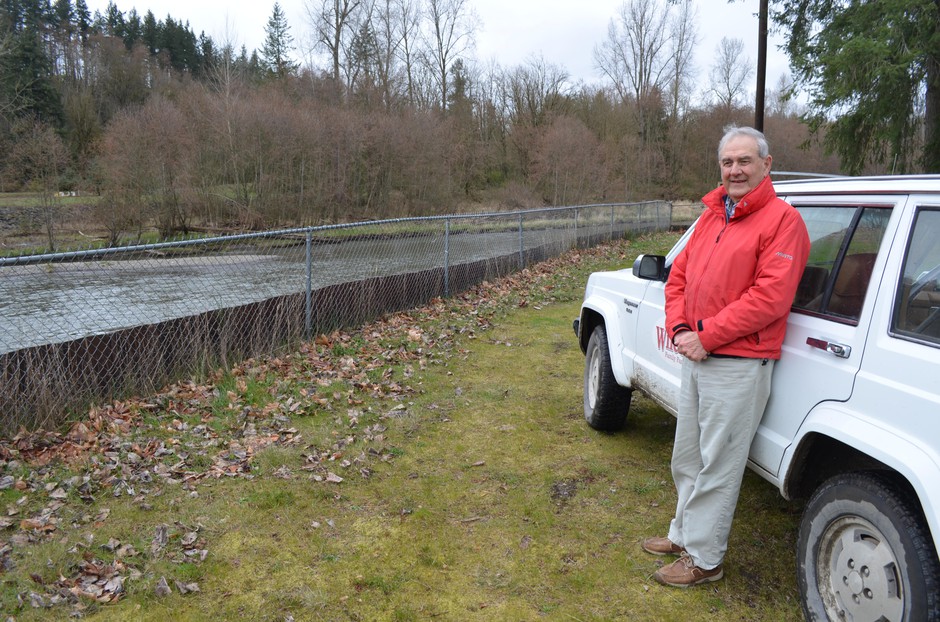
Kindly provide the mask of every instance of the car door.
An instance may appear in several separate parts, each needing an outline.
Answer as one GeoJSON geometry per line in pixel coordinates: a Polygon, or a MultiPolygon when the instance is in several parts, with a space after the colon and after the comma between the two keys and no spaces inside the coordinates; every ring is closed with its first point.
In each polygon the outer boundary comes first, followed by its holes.
{"type": "MultiPolygon", "coordinates": [[[[682,359],[668,337],[665,328],[665,300],[664,295],[665,281],[651,281],[646,289],[637,309],[634,310],[636,314],[636,348],[633,383],[675,416],[677,411],[682,359]]],[[[694,223],[674,246],[666,257],[665,264],[668,267],[686,244],[694,228],[694,223]]],[[[625,299],[626,305],[631,303],[625,299]]]]}
{"type": "Polygon", "coordinates": [[[864,348],[877,290],[890,243],[890,232],[895,231],[899,197],[807,197],[793,196],[786,198],[802,215],[811,239],[811,251],[790,315],[781,358],[775,366],[771,396],[751,448],[750,462],[771,479],[776,479],[783,455],[805,417],[816,404],[827,400],[846,401],[851,395],[864,348]]]}
{"type": "MultiPolygon", "coordinates": [[[[880,296],[881,300],[875,310],[860,375],[864,380],[857,383],[852,396],[855,410],[875,418],[883,417],[886,450],[892,437],[905,437],[924,448],[925,455],[936,454],[940,446],[940,392],[937,387],[940,376],[940,201],[937,197],[911,196],[911,207],[898,231],[904,232],[893,246],[880,296]]],[[[900,462],[914,464],[916,456],[907,453],[900,462]]]]}

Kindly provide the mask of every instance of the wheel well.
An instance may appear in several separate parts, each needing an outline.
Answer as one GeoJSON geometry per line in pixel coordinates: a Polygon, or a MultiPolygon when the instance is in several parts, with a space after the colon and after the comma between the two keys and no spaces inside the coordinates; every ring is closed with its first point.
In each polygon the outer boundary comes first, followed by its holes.
{"type": "Polygon", "coordinates": [[[827,436],[819,434],[813,434],[806,437],[801,443],[792,461],[795,466],[788,475],[785,484],[785,495],[789,498],[807,498],[826,480],[841,473],[866,471],[875,472],[891,481],[906,493],[922,512],[918,497],[907,479],[894,469],[849,445],[827,436]]]}
{"type": "Polygon", "coordinates": [[[579,338],[579,342],[582,352],[586,352],[588,343],[591,335],[595,327],[600,324],[604,324],[604,318],[600,313],[586,307],[582,312],[580,320],[579,338]]]}

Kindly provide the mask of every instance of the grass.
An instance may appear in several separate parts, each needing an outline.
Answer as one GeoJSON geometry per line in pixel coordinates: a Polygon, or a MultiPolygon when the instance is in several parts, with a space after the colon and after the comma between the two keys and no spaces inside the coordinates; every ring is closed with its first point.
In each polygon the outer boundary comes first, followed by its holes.
{"type": "MultiPolygon", "coordinates": [[[[0,209],[9,208],[34,207],[42,207],[44,198],[38,193],[32,192],[21,192],[17,193],[5,192],[0,192],[0,209]]],[[[99,199],[97,196],[90,195],[74,196],[59,196],[56,194],[54,198],[57,206],[71,206],[76,205],[80,206],[97,203],[99,199]]]]}
{"type": "MultiPolygon", "coordinates": [[[[252,367],[253,373],[223,374],[200,408],[223,448],[244,425],[245,407],[257,413],[284,396],[299,396],[299,407],[280,423],[303,441],[258,450],[245,477],[202,478],[198,483],[150,485],[145,500],[103,489],[89,501],[64,507],[54,538],[15,547],[7,557],[13,568],[0,575],[0,609],[20,621],[63,619],[77,609],[87,620],[690,620],[800,620],[793,554],[799,504],[784,501],[772,487],[748,472],[732,532],[724,581],[689,590],[665,589],[650,579],[660,561],[639,549],[644,536],[665,533],[676,500],[668,466],[675,421],[653,402],[635,396],[626,429],[613,435],[594,432],[583,423],[581,400],[583,359],[570,328],[590,270],[629,266],[638,252],[665,251],[678,236],[664,234],[570,255],[546,268],[532,267],[527,278],[493,285],[482,294],[442,303],[433,313],[411,313],[398,344],[385,332],[367,327],[342,343],[322,343],[322,352],[351,359],[380,332],[380,351],[391,354],[378,367],[386,385],[318,378],[301,353],[286,355],[275,365],[252,367]],[[120,561],[137,571],[119,602],[33,608],[29,595],[72,571],[85,556],[120,561]],[[167,526],[167,545],[156,554],[151,549],[159,526],[167,526]],[[109,542],[132,546],[135,553],[122,556],[101,546],[109,542]],[[321,471],[303,469],[317,453],[328,456],[321,471]],[[162,576],[173,592],[159,597],[154,589],[162,576]],[[197,584],[199,591],[182,594],[179,585],[197,584]],[[343,481],[313,477],[329,470],[343,481]],[[207,551],[204,560],[188,551],[207,551]]],[[[34,492],[0,491],[3,507],[28,508],[43,489],[34,492]]],[[[151,415],[165,429],[180,418],[168,398],[151,415]]],[[[52,479],[60,482],[84,471],[57,466],[52,479]]],[[[195,445],[193,436],[176,436],[180,446],[195,445]]],[[[199,417],[185,420],[190,430],[199,425],[199,417]]]]}

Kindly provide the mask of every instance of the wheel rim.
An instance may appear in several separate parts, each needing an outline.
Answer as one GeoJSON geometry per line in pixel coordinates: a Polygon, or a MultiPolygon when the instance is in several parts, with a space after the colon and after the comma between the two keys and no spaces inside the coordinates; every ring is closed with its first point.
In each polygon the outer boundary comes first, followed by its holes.
{"type": "Polygon", "coordinates": [[[598,358],[596,348],[592,350],[588,365],[587,387],[586,385],[589,408],[593,410],[596,405],[599,388],[600,376],[600,363],[598,358]]]}
{"type": "Polygon", "coordinates": [[[897,557],[884,536],[873,524],[857,516],[839,518],[827,527],[820,542],[819,555],[817,561],[819,590],[829,619],[855,621],[880,620],[893,621],[900,620],[904,611],[904,593],[897,557]]]}

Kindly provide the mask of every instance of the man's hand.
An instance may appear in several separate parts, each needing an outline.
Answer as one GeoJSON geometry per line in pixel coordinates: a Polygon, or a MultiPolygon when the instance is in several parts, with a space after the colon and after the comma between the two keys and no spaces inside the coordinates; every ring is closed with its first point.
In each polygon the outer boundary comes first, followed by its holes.
{"type": "Polygon", "coordinates": [[[674,341],[677,351],[686,358],[694,362],[701,362],[707,358],[708,353],[701,344],[698,334],[692,331],[687,330],[679,333],[675,336],[674,341]]]}

